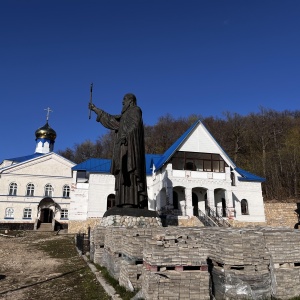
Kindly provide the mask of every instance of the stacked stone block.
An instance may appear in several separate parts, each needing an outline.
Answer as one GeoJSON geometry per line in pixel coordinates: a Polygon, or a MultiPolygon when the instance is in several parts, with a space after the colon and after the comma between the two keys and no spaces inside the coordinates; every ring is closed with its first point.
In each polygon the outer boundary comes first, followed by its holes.
{"type": "Polygon", "coordinates": [[[215,229],[206,228],[204,231],[206,236],[204,244],[209,248],[209,265],[212,278],[212,284],[213,290],[216,300],[220,299],[224,299],[224,295],[230,298],[234,297],[236,299],[254,298],[260,295],[265,298],[271,298],[271,278],[269,270],[270,258],[270,254],[266,251],[263,233],[257,230],[251,229],[237,229],[231,228],[223,229],[219,228],[215,229]]]}
{"type": "Polygon", "coordinates": [[[94,260],[97,260],[97,255],[102,256],[101,262],[116,279],[129,290],[141,289],[142,294],[144,299],[210,299],[210,296],[217,300],[222,299],[269,299],[273,297],[280,299],[288,299],[300,295],[300,231],[286,228],[217,228],[189,228],[169,227],[145,228],[103,227],[99,226],[92,233],[91,242],[94,246],[94,260]],[[97,254],[97,245],[101,245],[103,250],[102,254],[97,254]]]}
{"type": "Polygon", "coordinates": [[[120,267],[119,284],[125,287],[130,290],[135,290],[141,288],[141,279],[143,263],[143,250],[146,239],[151,238],[153,234],[157,234],[159,232],[163,232],[163,230],[160,226],[155,228],[128,228],[124,233],[122,237],[122,261],[120,267]]]}
{"type": "Polygon", "coordinates": [[[105,235],[106,229],[99,225],[94,228],[94,230],[91,230],[90,245],[90,250],[91,260],[96,264],[103,265],[103,260],[102,262],[104,249],[105,239],[105,235]]]}
{"type": "Polygon", "coordinates": [[[271,261],[270,270],[272,279],[273,293],[276,298],[287,299],[300,295],[300,250],[299,252],[300,244],[300,230],[293,230],[285,228],[279,228],[273,229],[267,228],[263,230],[266,247],[271,255],[271,261]]]}
{"type": "Polygon", "coordinates": [[[164,270],[157,272],[152,272],[151,270],[143,269],[143,293],[144,299],[149,299],[176,300],[180,299],[183,300],[195,299],[200,300],[206,300],[210,299],[209,292],[209,277],[207,272],[193,271],[186,271],[164,270]]]}
{"type": "Polygon", "coordinates": [[[142,276],[142,290],[145,299],[210,299],[209,290],[209,274],[206,260],[208,253],[207,248],[203,247],[203,241],[200,231],[176,228],[176,230],[172,229],[164,232],[153,235],[151,239],[146,240],[143,253],[144,264],[142,276]]]}
{"type": "Polygon", "coordinates": [[[107,268],[107,269],[112,277],[113,276],[116,280],[119,280],[120,266],[122,259],[122,237],[125,233],[127,229],[126,228],[118,227],[107,227],[105,231],[105,242],[103,256],[102,265],[107,268]]]}

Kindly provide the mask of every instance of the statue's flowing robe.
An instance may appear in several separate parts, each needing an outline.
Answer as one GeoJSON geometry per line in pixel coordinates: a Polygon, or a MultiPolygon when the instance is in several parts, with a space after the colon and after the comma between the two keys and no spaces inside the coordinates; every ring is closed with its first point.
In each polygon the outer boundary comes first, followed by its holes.
{"type": "Polygon", "coordinates": [[[142,118],[142,110],[137,106],[130,106],[120,115],[111,115],[105,112],[99,113],[97,117],[97,121],[107,128],[115,131],[115,140],[111,168],[111,172],[115,177],[115,187],[116,195],[115,200],[117,206],[126,205],[131,205],[135,207],[147,208],[147,191],[146,176],[145,157],[144,134],[144,128],[142,118]],[[125,138],[126,142],[125,144],[120,142],[125,138]]]}

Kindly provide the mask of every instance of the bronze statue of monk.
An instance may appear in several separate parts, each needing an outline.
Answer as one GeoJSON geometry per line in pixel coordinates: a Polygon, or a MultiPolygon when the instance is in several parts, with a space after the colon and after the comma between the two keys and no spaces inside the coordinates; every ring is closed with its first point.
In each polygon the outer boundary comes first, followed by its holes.
{"type": "Polygon", "coordinates": [[[104,111],[98,108],[93,104],[89,102],[89,109],[94,111],[97,115],[96,121],[101,123],[105,127],[115,131],[115,138],[113,154],[111,166],[111,172],[115,177],[115,196],[116,206],[121,207],[143,208],[148,209],[148,204],[145,161],[144,129],[141,110],[137,105],[135,95],[129,93],[125,95],[122,102],[123,106],[122,111],[120,115],[111,115],[104,111]]]}

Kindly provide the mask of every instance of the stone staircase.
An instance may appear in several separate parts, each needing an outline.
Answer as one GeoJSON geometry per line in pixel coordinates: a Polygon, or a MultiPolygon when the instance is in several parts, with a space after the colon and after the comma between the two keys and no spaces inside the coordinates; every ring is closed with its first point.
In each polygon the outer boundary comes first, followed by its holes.
{"type": "Polygon", "coordinates": [[[222,217],[218,215],[218,213],[212,209],[208,207],[207,209],[206,207],[206,214],[205,214],[200,210],[198,210],[198,219],[205,225],[203,226],[214,227],[214,226],[221,227],[231,227],[231,224],[226,220],[222,217]]]}
{"type": "Polygon", "coordinates": [[[38,229],[36,230],[41,231],[53,231],[52,227],[52,223],[41,223],[38,229]]]}

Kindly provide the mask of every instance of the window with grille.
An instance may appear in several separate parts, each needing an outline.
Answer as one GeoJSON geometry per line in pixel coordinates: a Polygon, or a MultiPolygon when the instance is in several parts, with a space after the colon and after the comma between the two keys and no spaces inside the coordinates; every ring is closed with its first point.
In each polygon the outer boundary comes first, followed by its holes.
{"type": "Polygon", "coordinates": [[[30,208],[25,208],[23,212],[23,218],[26,219],[30,219],[32,216],[32,209],[30,208]]]}
{"type": "Polygon", "coordinates": [[[68,210],[66,209],[62,209],[61,212],[61,219],[68,219],[68,210]]]}
{"type": "Polygon", "coordinates": [[[26,196],[34,196],[34,184],[30,183],[27,185],[26,194],[26,196]]]}
{"type": "Polygon", "coordinates": [[[10,184],[9,189],[9,195],[14,196],[18,195],[17,194],[17,184],[14,182],[10,184]]]}

